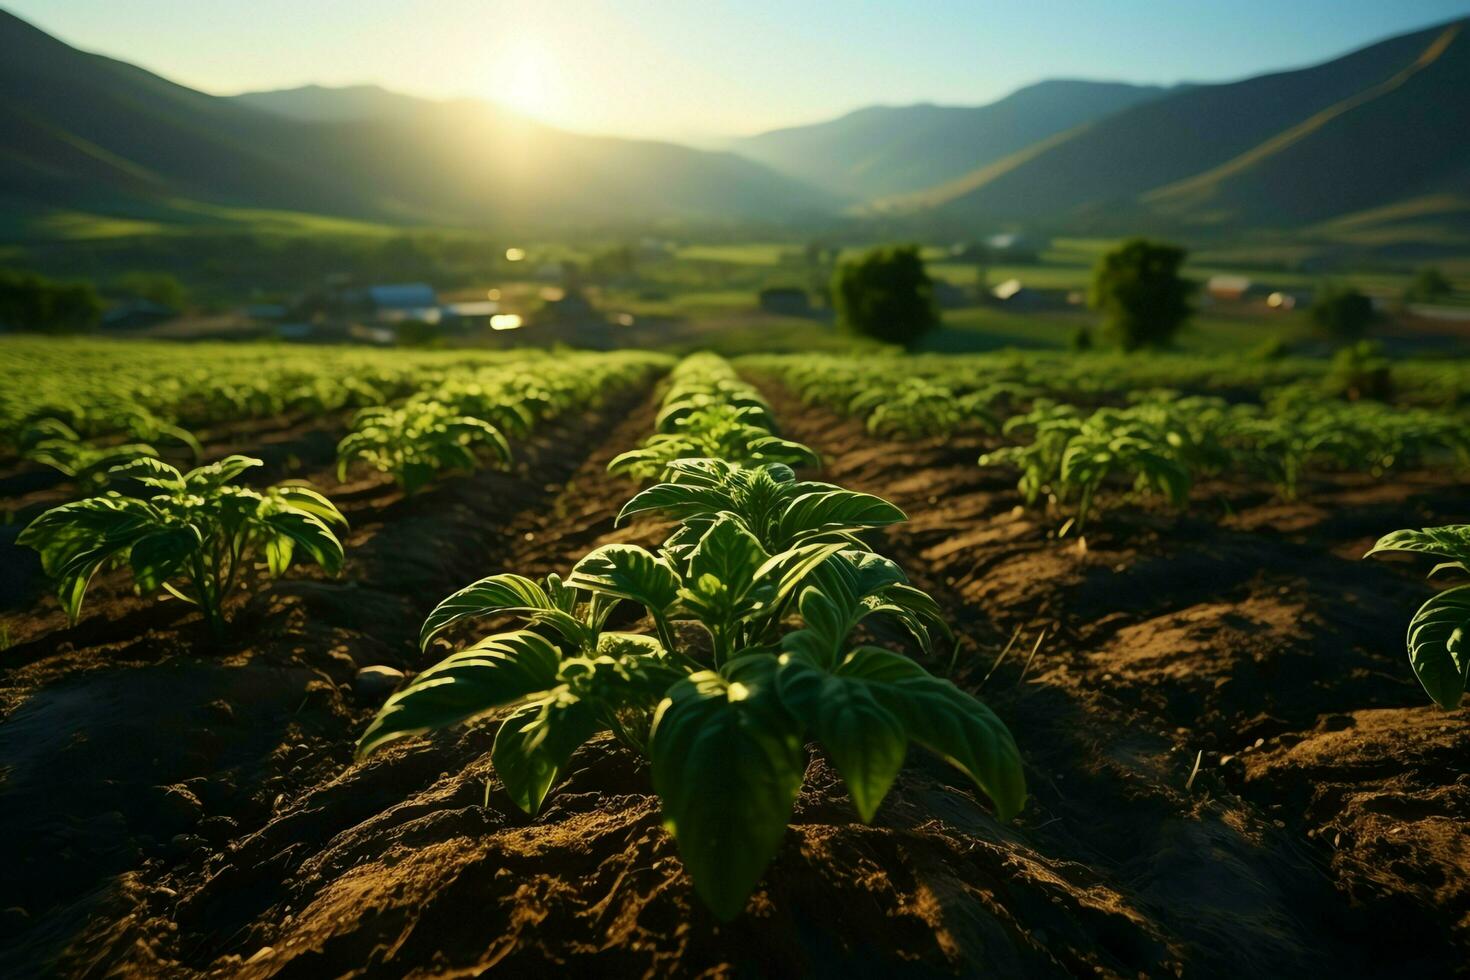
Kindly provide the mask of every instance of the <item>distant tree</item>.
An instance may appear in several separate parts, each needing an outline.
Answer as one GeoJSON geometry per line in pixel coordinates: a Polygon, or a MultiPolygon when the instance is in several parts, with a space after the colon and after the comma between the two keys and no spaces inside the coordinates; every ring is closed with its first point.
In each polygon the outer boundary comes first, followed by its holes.
{"type": "Polygon", "coordinates": [[[832,297],[840,326],[856,334],[911,348],[928,332],[939,324],[939,315],[933,292],[933,284],[926,271],[917,245],[875,247],[856,259],[840,262],[832,280],[832,297]]]}
{"type": "Polygon", "coordinates": [[[592,256],[587,267],[588,276],[594,281],[604,283],[615,280],[633,278],[637,267],[637,253],[632,245],[622,244],[599,252],[592,256]]]}
{"type": "Polygon", "coordinates": [[[1353,287],[1336,287],[1329,284],[1320,289],[1309,313],[1314,324],[1330,337],[1341,340],[1353,340],[1362,336],[1376,317],[1372,300],[1353,287]]]}
{"type": "Polygon", "coordinates": [[[1094,345],[1091,328],[1081,325],[1076,328],[1069,337],[1069,348],[1074,351],[1081,352],[1091,350],[1094,345]]]}
{"type": "Polygon", "coordinates": [[[1195,285],[1179,274],[1187,254],[1182,247],[1135,238],[1104,254],[1094,270],[1089,295],[1089,305],[1103,314],[1105,333],[1127,350],[1164,346],[1171,342],[1192,312],[1189,299],[1195,285]]]}
{"type": "Polygon", "coordinates": [[[129,272],[118,277],[112,284],[112,290],[129,297],[177,309],[182,308],[187,301],[187,290],[174,276],[162,273],[138,272],[129,272]]]}
{"type": "Polygon", "coordinates": [[[1425,267],[1420,269],[1405,291],[1405,300],[1409,302],[1426,302],[1442,299],[1451,295],[1454,291],[1452,283],[1436,267],[1425,267]]]}
{"type": "Polygon", "coordinates": [[[103,304],[95,288],[89,283],[53,281],[32,273],[0,269],[0,327],[16,330],[52,333],[69,333],[94,329],[100,321],[103,304]]]}

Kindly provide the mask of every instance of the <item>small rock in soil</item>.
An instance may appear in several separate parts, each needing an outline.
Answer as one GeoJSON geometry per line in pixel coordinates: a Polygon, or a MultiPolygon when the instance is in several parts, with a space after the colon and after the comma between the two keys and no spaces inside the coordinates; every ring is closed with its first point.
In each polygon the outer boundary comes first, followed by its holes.
{"type": "Polygon", "coordinates": [[[401,684],[405,676],[402,671],[383,665],[374,665],[358,669],[354,683],[354,690],[357,697],[363,701],[373,702],[383,700],[401,684]]]}

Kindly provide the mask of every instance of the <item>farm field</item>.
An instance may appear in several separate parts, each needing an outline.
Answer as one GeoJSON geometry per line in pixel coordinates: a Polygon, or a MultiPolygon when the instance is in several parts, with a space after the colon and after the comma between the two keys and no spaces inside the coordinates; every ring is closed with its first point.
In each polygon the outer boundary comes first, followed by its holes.
{"type": "Polygon", "coordinates": [[[726,360],[639,352],[424,352],[0,341],[6,376],[34,379],[0,396],[0,557],[0,859],[9,871],[0,974],[227,976],[417,975],[478,972],[666,975],[1447,976],[1462,973],[1470,929],[1470,721],[1433,705],[1405,656],[1405,625],[1433,591],[1428,555],[1363,558],[1390,531],[1463,523],[1469,371],[1457,361],[1395,361],[1386,388],[1375,365],[1203,354],[757,355],[726,360]],[[235,551],[216,621],[179,595],[134,587],[151,566],[93,568],[71,531],[58,536],[54,571],[86,567],[69,616],[22,530],[50,509],[150,475],[240,456],[260,460],[235,482],[309,515],[235,551]],[[493,669],[469,654],[492,627],[564,660],[552,682],[592,704],[565,664],[618,670],[629,691],[655,673],[657,716],[632,695],[563,748],[533,694],[447,706],[433,691],[434,671],[493,669]],[[805,729],[741,714],[761,749],[684,758],[745,742],[697,716],[764,697],[764,669],[793,672],[774,687],[789,712],[812,675],[872,683],[874,701],[844,737],[823,713],[805,729]],[[878,657],[952,711],[957,738],[908,713],[853,663],[878,657]],[[639,548],[684,592],[664,601],[630,563],[639,548]],[[515,601],[459,589],[513,572],[515,601]],[[844,562],[889,576],[867,593],[840,578],[844,562]],[[720,468],[679,466],[709,457],[766,480],[758,492],[720,468]],[[718,581],[695,574],[719,527],[718,581]],[[715,800],[726,766],[748,793],[715,800]],[[668,775],[678,772],[716,801],[704,807],[668,775]],[[791,509],[746,511],[763,492],[791,509]],[[543,723],[554,748],[521,736],[543,723]]]}

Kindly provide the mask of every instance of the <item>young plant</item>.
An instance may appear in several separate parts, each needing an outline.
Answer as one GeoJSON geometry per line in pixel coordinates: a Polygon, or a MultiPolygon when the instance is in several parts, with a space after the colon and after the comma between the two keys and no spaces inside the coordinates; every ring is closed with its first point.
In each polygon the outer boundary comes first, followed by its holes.
{"type": "Polygon", "coordinates": [[[856,535],[905,518],[887,501],[824,484],[801,482],[781,463],[744,468],[719,459],[683,459],[669,465],[670,481],[646,489],[625,506],[621,518],[656,511],[682,522],[657,553],[625,543],[602,546],[579,561],[565,580],[552,575],[540,583],[511,573],[485,578],[443,601],[423,625],[422,644],[465,619],[511,613],[528,628],[484,638],[422,673],[387,702],[358,743],[360,758],[397,739],[511,708],[495,739],[491,758],[512,800],[533,815],[578,746],[605,731],[651,761],[653,785],[697,892],[720,918],[737,916],[781,843],[805,772],[807,741],[819,741],[842,774],[861,820],[870,820],[896,777],[911,743],[927,747],[967,774],[992,800],[1000,819],[1010,819],[1024,803],[1025,785],[1016,745],[1002,722],[982,703],[899,653],[859,642],[853,635],[871,617],[887,617],[907,628],[924,648],[947,627],[933,599],[909,585],[898,565],[869,551],[856,535]],[[628,603],[651,622],[651,634],[605,631],[611,612],[628,603]]]}
{"type": "Polygon", "coordinates": [[[764,428],[749,422],[754,416],[749,409],[726,405],[712,404],[693,411],[671,423],[671,431],[655,433],[646,440],[641,448],[620,454],[609,463],[608,470],[640,479],[656,478],[672,463],[680,459],[704,457],[732,460],[747,464],[779,463],[794,467],[808,467],[820,464],[817,455],[807,447],[774,435],[764,428]]]}
{"type": "MultiPolygon", "coordinates": [[[[1411,619],[1407,633],[1407,651],[1412,669],[1429,697],[1444,710],[1451,710],[1459,704],[1470,682],[1470,585],[1459,585],[1437,593],[1424,603],[1411,619]]],[[[1449,569],[1470,573],[1470,525],[1453,525],[1433,528],[1399,530],[1383,536],[1363,557],[1391,551],[1429,554],[1445,559],[1434,567],[1429,574],[1449,569]]]]}
{"type": "Polygon", "coordinates": [[[656,420],[656,431],[640,448],[620,454],[610,462],[608,470],[641,479],[656,479],[673,461],[691,458],[713,458],[740,465],[782,464],[793,467],[817,466],[821,461],[807,446],[780,438],[768,405],[755,389],[740,379],[726,361],[712,354],[696,354],[685,359],[675,368],[656,420]]]}
{"type": "Polygon", "coordinates": [[[1007,434],[1030,428],[1033,442],[1026,446],[1006,447],[981,456],[979,462],[983,466],[1011,464],[1021,469],[1018,487],[1030,505],[1049,490],[1060,502],[1077,497],[1076,527],[1083,528],[1095,505],[1097,494],[1109,477],[1119,473],[1132,478],[1135,493],[1163,493],[1176,507],[1186,503],[1192,476],[1183,461],[1190,445],[1179,429],[1157,415],[1156,406],[1125,409],[1100,409],[1084,418],[1072,406],[1041,403],[1025,415],[1012,418],[1005,427],[1007,434]]]}
{"type": "Polygon", "coordinates": [[[129,566],[138,593],[161,590],[199,607],[215,633],[223,631],[223,603],[239,584],[240,573],[262,554],[271,577],[280,576],[302,550],[332,575],[340,571],[344,552],[331,526],[346,527],[345,518],[324,496],[306,487],[285,485],[257,491],[231,483],[247,469],[261,465],[260,459],[234,455],[184,473],[156,459],[141,457],[110,471],[113,481],[131,481],[151,493],[141,497],[112,492],[48,510],[23,531],[17,541],[38,550],[45,572],[56,580],[58,597],[71,623],[77,622],[86,588],[98,569],[109,563],[129,566]]]}
{"type": "Polygon", "coordinates": [[[345,480],[348,468],[355,459],[364,459],[381,472],[389,473],[406,494],[412,495],[438,474],[445,471],[474,471],[480,467],[477,448],[488,447],[496,462],[504,468],[512,459],[508,442],[495,426],[481,419],[455,414],[452,409],[433,401],[417,401],[398,408],[382,407],[363,409],[354,417],[353,430],[337,446],[338,480],[345,480]]]}
{"type": "Polygon", "coordinates": [[[76,487],[84,493],[96,493],[106,486],[112,469],[140,457],[156,458],[159,454],[152,446],[140,443],[100,446],[81,440],[72,432],[69,437],[62,435],[38,439],[24,452],[24,458],[50,467],[72,480],[76,487]]]}

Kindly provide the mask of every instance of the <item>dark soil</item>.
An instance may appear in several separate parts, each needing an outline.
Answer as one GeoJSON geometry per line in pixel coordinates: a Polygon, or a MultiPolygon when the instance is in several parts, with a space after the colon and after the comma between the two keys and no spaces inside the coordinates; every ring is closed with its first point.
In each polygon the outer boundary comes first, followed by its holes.
{"type": "Polygon", "coordinates": [[[1060,518],[1022,509],[1011,478],[975,466],[982,439],[889,442],[766,386],[788,436],[813,444],[829,462],[822,478],[894,499],[912,518],[874,541],[952,614],[958,641],[928,665],[983,697],[1011,726],[1024,753],[1033,797],[1014,824],[1000,825],[964,778],[918,750],[871,827],[859,824],[834,771],[815,750],[787,842],[741,918],[721,925],[693,898],[640,761],[607,739],[582,748],[540,815],[529,820],[505,797],[488,761],[494,722],[403,742],[358,765],[351,748],[376,707],[353,697],[352,676],[366,664],[421,670],[449,648],[416,651],[419,622],[442,596],[486,573],[564,571],[587,550],[609,540],[659,541],[659,525],[614,529],[611,517],[633,488],[604,465],[650,430],[652,396],[549,427],[522,448],[516,470],[454,479],[407,501],[376,476],[336,489],[313,434],[284,454],[341,502],[354,525],[340,581],[300,568],[237,604],[229,637],[216,646],[185,607],[135,598],[121,577],[99,578],[78,626],[70,629],[49,595],[0,610],[14,643],[0,657],[0,975],[281,977],[478,975],[715,976],[1450,976],[1470,972],[1470,721],[1429,707],[1403,657],[1403,625],[1428,591],[1425,562],[1357,559],[1382,531],[1465,519],[1465,496],[1452,480],[1428,475],[1324,481],[1299,504],[1276,504],[1261,486],[1200,486],[1188,516],[1133,505],[1110,511],[1083,539],[1054,537],[1060,518]]]}

